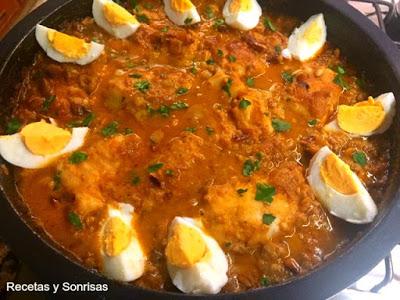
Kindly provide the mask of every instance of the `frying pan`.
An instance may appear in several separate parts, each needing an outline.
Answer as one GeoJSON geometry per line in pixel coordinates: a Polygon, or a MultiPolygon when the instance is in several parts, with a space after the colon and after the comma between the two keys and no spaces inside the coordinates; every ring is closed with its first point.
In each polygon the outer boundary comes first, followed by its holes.
{"type": "MultiPolygon", "coordinates": [[[[9,243],[16,254],[41,276],[43,282],[80,282],[107,283],[110,290],[106,293],[84,295],[92,297],[117,299],[121,298],[142,299],[187,299],[191,298],[206,299],[323,299],[331,296],[350,285],[374,267],[400,240],[400,134],[396,134],[400,129],[400,107],[399,103],[392,131],[392,158],[388,185],[380,201],[379,214],[373,223],[368,225],[351,225],[352,239],[334,255],[310,273],[297,277],[278,285],[235,294],[223,294],[212,296],[194,296],[168,292],[151,291],[106,279],[96,272],[84,268],[72,257],[55,244],[31,218],[16,189],[13,173],[11,169],[9,174],[0,173],[0,233],[9,243]]],[[[374,83],[377,88],[376,94],[391,91],[400,99],[400,55],[392,41],[360,13],[341,0],[320,0],[262,1],[258,2],[267,9],[272,7],[304,20],[313,14],[323,12],[326,19],[329,41],[340,48],[353,64],[366,74],[374,83]]],[[[13,104],[11,99],[17,83],[21,82],[21,69],[32,64],[34,56],[40,49],[34,38],[34,26],[40,22],[49,27],[58,27],[64,20],[72,20],[91,15],[91,0],[52,0],[43,5],[24,19],[0,42],[0,114],[3,118],[11,113],[13,104]]]]}

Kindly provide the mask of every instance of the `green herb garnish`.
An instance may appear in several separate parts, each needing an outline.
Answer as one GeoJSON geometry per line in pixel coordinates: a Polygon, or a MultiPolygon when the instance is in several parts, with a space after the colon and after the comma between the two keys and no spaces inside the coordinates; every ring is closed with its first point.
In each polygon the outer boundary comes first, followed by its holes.
{"type": "Polygon", "coordinates": [[[290,130],[291,128],[291,124],[288,122],[281,119],[275,118],[273,119],[272,120],[272,125],[273,129],[277,132],[286,132],[290,130]]]}
{"type": "Polygon", "coordinates": [[[228,60],[231,62],[236,62],[237,58],[236,57],[232,55],[228,55],[228,60]]]}
{"type": "Polygon", "coordinates": [[[214,27],[214,28],[218,29],[223,26],[225,25],[225,23],[224,19],[220,18],[219,18],[215,20],[213,25],[214,27]]]}
{"type": "Polygon", "coordinates": [[[83,225],[81,219],[79,215],[72,211],[68,213],[68,220],[75,228],[80,230],[83,229],[83,225]]]}
{"type": "Polygon", "coordinates": [[[52,95],[44,99],[42,106],[42,110],[44,111],[48,111],[50,108],[50,107],[55,100],[56,100],[56,96],[54,95],[52,95]]]}
{"type": "Polygon", "coordinates": [[[317,125],[318,121],[317,119],[312,119],[308,121],[308,126],[313,127],[317,125]]]}
{"type": "Polygon", "coordinates": [[[334,79],[333,82],[339,86],[345,91],[350,89],[350,87],[348,83],[345,79],[343,75],[341,74],[337,74],[334,79]]]}
{"type": "Polygon", "coordinates": [[[255,83],[255,81],[254,77],[248,77],[246,80],[246,82],[247,86],[252,87],[254,87],[255,83]]]}
{"type": "Polygon", "coordinates": [[[352,154],[353,161],[355,162],[362,167],[366,166],[368,161],[368,159],[365,153],[366,152],[361,151],[357,151],[352,154]]]}
{"type": "Polygon", "coordinates": [[[273,197],[276,193],[276,191],[274,187],[270,185],[262,183],[257,183],[256,187],[256,191],[255,200],[265,202],[270,204],[273,200],[273,197]]]}
{"type": "Polygon", "coordinates": [[[214,13],[213,9],[209,6],[208,5],[205,9],[206,18],[209,19],[215,18],[213,17],[215,16],[214,13]]]}
{"type": "Polygon", "coordinates": [[[141,78],[143,75],[136,73],[132,74],[130,74],[129,77],[137,79],[141,78]]]}
{"type": "Polygon", "coordinates": [[[187,18],[184,20],[184,24],[186,25],[190,25],[193,21],[193,19],[191,18],[187,18]]]}
{"type": "Polygon", "coordinates": [[[281,73],[281,78],[282,78],[284,82],[288,84],[293,83],[294,79],[294,75],[290,72],[289,71],[285,71],[281,73]]]}
{"type": "Polygon", "coordinates": [[[169,31],[169,27],[167,26],[166,26],[162,28],[161,31],[161,32],[165,33],[169,31]]]}
{"type": "Polygon", "coordinates": [[[183,130],[189,132],[194,133],[198,130],[197,129],[196,127],[187,127],[183,130]]]}
{"type": "Polygon", "coordinates": [[[174,102],[170,107],[170,109],[175,110],[179,110],[186,109],[190,106],[189,105],[188,103],[179,101],[180,102],[174,102]]]}
{"type": "Polygon", "coordinates": [[[71,164],[79,164],[87,160],[88,158],[88,154],[85,152],[79,151],[75,151],[77,152],[73,152],[69,158],[70,159],[68,159],[71,164]]]}
{"type": "Polygon", "coordinates": [[[270,225],[273,223],[276,218],[274,215],[270,214],[263,214],[262,220],[263,222],[263,224],[270,225]]]}
{"type": "Polygon", "coordinates": [[[136,186],[140,184],[141,180],[141,178],[135,173],[133,173],[132,176],[131,181],[130,181],[133,186],[136,186]]]}
{"type": "Polygon", "coordinates": [[[205,62],[209,65],[214,65],[215,63],[214,59],[211,58],[209,59],[205,62]]]}
{"type": "Polygon", "coordinates": [[[254,174],[254,172],[258,171],[260,168],[260,162],[259,160],[255,160],[249,159],[245,161],[242,168],[242,174],[247,177],[248,177],[254,174]]]}
{"type": "Polygon", "coordinates": [[[118,127],[119,125],[117,121],[112,121],[112,122],[108,124],[103,128],[101,132],[104,137],[109,137],[117,133],[118,127]]]}
{"type": "Polygon", "coordinates": [[[142,81],[137,81],[134,86],[137,89],[143,93],[144,93],[150,89],[151,85],[149,81],[145,80],[140,80],[142,81]]]}
{"type": "Polygon", "coordinates": [[[61,171],[58,171],[54,174],[53,179],[53,191],[58,191],[61,187],[61,171]]]}
{"type": "Polygon", "coordinates": [[[184,94],[188,93],[189,89],[185,87],[181,87],[177,89],[176,92],[177,95],[184,95],[184,94]]]}
{"type": "Polygon", "coordinates": [[[248,100],[243,98],[239,103],[239,108],[243,110],[247,109],[251,104],[252,103],[248,100]]]}
{"type": "Polygon", "coordinates": [[[12,118],[6,125],[6,134],[13,134],[17,133],[20,129],[22,125],[20,121],[16,118],[12,118]]]}
{"type": "Polygon", "coordinates": [[[260,280],[260,282],[261,286],[266,287],[270,285],[270,280],[264,275],[263,275],[260,280]]]}
{"type": "Polygon", "coordinates": [[[208,135],[213,135],[215,132],[214,128],[210,127],[211,126],[206,126],[205,129],[208,135]]]}
{"type": "Polygon", "coordinates": [[[153,164],[149,166],[148,167],[148,172],[150,173],[154,173],[160,169],[164,166],[164,163],[159,162],[154,164],[153,164]]]}
{"type": "Polygon", "coordinates": [[[217,50],[217,54],[219,57],[223,57],[224,56],[224,52],[220,49],[217,50]]]}
{"type": "Polygon", "coordinates": [[[248,189],[240,188],[238,190],[237,188],[237,193],[241,198],[243,195],[244,194],[248,191],[248,189]]]}
{"type": "Polygon", "coordinates": [[[174,175],[174,171],[172,169],[169,169],[165,170],[165,175],[169,176],[173,176],[174,175]]]}
{"type": "Polygon", "coordinates": [[[233,81],[231,78],[229,78],[222,88],[228,95],[230,98],[231,96],[231,88],[233,81]]]}
{"type": "Polygon", "coordinates": [[[263,23],[265,27],[266,28],[274,32],[276,31],[276,28],[272,22],[269,17],[265,17],[263,23]]]}
{"type": "Polygon", "coordinates": [[[139,14],[137,15],[136,16],[137,20],[141,23],[149,24],[150,22],[150,20],[148,16],[144,14],[139,14]]]}

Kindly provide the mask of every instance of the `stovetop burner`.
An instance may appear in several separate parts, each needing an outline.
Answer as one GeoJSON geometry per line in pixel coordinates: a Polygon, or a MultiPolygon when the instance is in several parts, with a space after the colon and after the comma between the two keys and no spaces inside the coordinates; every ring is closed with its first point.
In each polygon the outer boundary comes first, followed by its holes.
{"type": "Polygon", "coordinates": [[[351,4],[360,10],[380,27],[383,31],[387,33],[397,46],[400,48],[400,0],[346,0],[351,4]]]}

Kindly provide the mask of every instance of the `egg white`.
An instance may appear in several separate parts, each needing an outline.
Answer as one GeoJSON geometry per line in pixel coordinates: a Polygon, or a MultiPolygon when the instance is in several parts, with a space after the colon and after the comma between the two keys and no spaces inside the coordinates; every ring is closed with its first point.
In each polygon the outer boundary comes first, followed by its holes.
{"type": "Polygon", "coordinates": [[[206,245],[209,255],[205,258],[192,266],[187,268],[180,268],[170,264],[167,261],[167,268],[173,283],[178,289],[185,293],[196,294],[217,294],[228,281],[227,273],[228,269],[228,262],[224,253],[217,242],[212,238],[204,233],[198,223],[194,219],[181,217],[176,217],[172,222],[170,226],[170,235],[172,235],[174,227],[178,224],[183,224],[196,230],[202,237],[206,245]]]}
{"type": "MultiPolygon", "coordinates": [[[[375,101],[380,103],[382,105],[385,115],[384,119],[382,123],[376,130],[362,134],[362,135],[366,137],[383,133],[390,128],[393,122],[396,112],[396,102],[394,94],[391,92],[385,93],[375,98],[375,101]]],[[[340,127],[336,118],[334,120],[324,126],[324,130],[329,131],[344,131],[340,127]]],[[[348,133],[352,136],[361,136],[360,134],[348,133]]]]}
{"type": "Polygon", "coordinates": [[[105,4],[109,2],[114,2],[111,0],[93,0],[92,13],[96,24],[102,28],[110,34],[120,39],[123,39],[128,37],[135,33],[140,26],[140,22],[133,23],[129,23],[122,25],[115,25],[108,22],[103,13],[103,8],[105,4]]]}
{"type": "Polygon", "coordinates": [[[81,65],[85,65],[90,63],[97,59],[102,53],[104,49],[104,45],[97,43],[92,41],[90,44],[90,48],[88,53],[84,57],[77,59],[68,57],[54,49],[48,39],[48,31],[53,29],[37,24],[35,32],[36,38],[37,41],[42,48],[47,54],[50,58],[58,62],[63,63],[75,63],[81,65]]]}
{"type": "MultiPolygon", "coordinates": [[[[102,261],[102,265],[101,272],[108,278],[120,281],[127,282],[135,280],[142,276],[145,270],[146,257],[135,233],[130,243],[121,253],[115,256],[110,256],[103,252],[103,247],[101,247],[100,254],[102,261]]],[[[99,238],[102,240],[104,229],[109,219],[114,218],[119,218],[122,222],[133,230],[132,225],[132,220],[134,211],[134,207],[129,204],[120,203],[115,207],[108,207],[107,215],[108,217],[103,226],[99,238]]]]}
{"type": "Polygon", "coordinates": [[[225,21],[225,23],[234,28],[245,31],[250,30],[256,27],[262,14],[262,10],[260,6],[256,0],[250,0],[252,3],[252,9],[249,11],[245,11],[231,12],[230,7],[232,0],[227,0],[223,9],[223,14],[225,21]]]}
{"type": "Polygon", "coordinates": [[[311,17],[302,25],[298,28],[296,28],[290,36],[288,42],[288,47],[282,53],[283,57],[288,58],[294,58],[301,61],[305,61],[309,60],[317,55],[318,53],[326,43],[327,33],[326,25],[325,23],[323,14],[318,14],[311,17]],[[312,23],[317,22],[318,27],[322,29],[322,33],[316,42],[310,44],[304,37],[304,35],[309,28],[312,23]]]}
{"type": "Polygon", "coordinates": [[[171,21],[177,25],[181,26],[186,25],[192,25],[201,21],[200,15],[199,14],[195,6],[193,4],[193,7],[183,12],[178,12],[172,9],[170,0],[163,0],[164,2],[164,9],[166,14],[171,21]],[[188,20],[186,19],[191,19],[191,20],[190,24],[185,24],[185,20],[188,20]]]}
{"type": "Polygon", "coordinates": [[[70,142],[58,153],[43,156],[34,154],[27,148],[20,133],[4,136],[0,136],[0,155],[8,162],[16,166],[29,169],[34,169],[46,167],[48,164],[56,158],[62,155],[76,150],[84,144],[85,138],[89,128],[85,127],[78,128],[73,128],[70,142]]]}
{"type": "Polygon", "coordinates": [[[327,157],[333,153],[329,148],[325,146],[316,153],[312,159],[309,167],[307,179],[312,189],[325,208],[332,214],[351,223],[362,224],[372,222],[377,214],[378,210],[372,198],[356,174],[351,171],[351,176],[356,184],[358,192],[351,195],[344,195],[326,184],[321,177],[320,168],[327,157]]]}

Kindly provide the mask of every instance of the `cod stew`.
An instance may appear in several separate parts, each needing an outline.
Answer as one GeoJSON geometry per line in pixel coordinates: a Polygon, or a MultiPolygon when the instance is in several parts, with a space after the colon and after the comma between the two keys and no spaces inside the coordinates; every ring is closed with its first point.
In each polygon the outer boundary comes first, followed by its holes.
{"type": "Polygon", "coordinates": [[[256,0],[149,0],[127,1],[93,0],[93,14],[83,19],[71,20],[54,29],[38,24],[36,28],[36,39],[41,48],[31,66],[26,67],[13,99],[13,113],[6,119],[0,142],[0,154],[14,171],[17,188],[33,220],[50,238],[87,268],[96,269],[106,277],[149,289],[205,294],[236,292],[277,284],[310,271],[327,260],[350,239],[348,232],[373,221],[379,209],[381,194],[387,182],[391,147],[388,134],[395,111],[395,100],[391,91],[381,95],[374,94],[375,86],[342,55],[339,49],[330,43],[323,13],[311,17],[307,20],[299,20],[278,11],[262,10],[256,0]]]}

